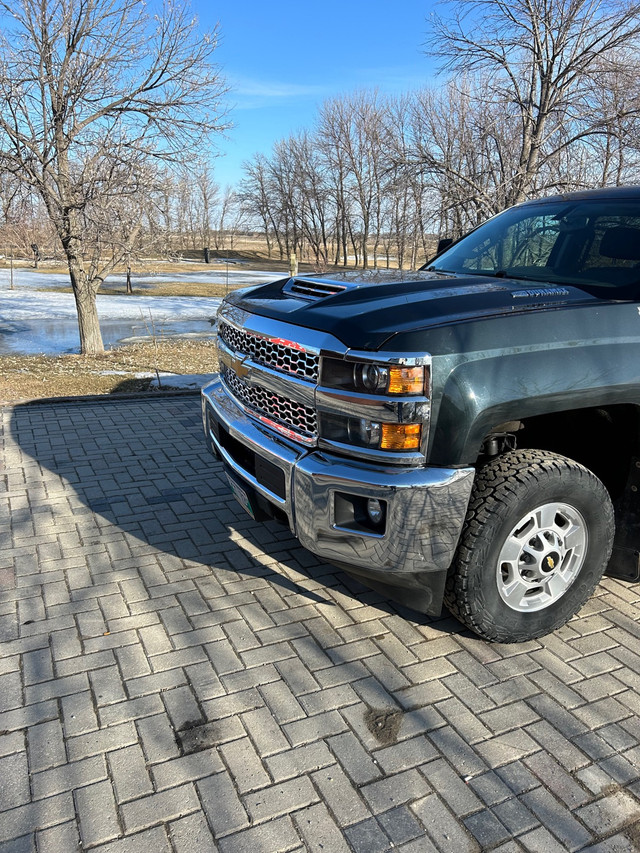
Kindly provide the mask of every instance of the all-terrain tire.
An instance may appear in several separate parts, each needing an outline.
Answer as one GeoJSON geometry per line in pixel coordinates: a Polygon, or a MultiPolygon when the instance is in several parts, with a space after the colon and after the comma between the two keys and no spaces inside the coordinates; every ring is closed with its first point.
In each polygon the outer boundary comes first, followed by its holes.
{"type": "Polygon", "coordinates": [[[520,642],[543,636],[564,625],[587,601],[601,578],[610,558],[614,533],[614,514],[609,494],[600,480],[585,467],[563,456],[541,450],[519,450],[507,453],[484,466],[477,474],[458,548],[447,579],[445,603],[452,614],[476,633],[487,640],[506,643],[520,642]]]}

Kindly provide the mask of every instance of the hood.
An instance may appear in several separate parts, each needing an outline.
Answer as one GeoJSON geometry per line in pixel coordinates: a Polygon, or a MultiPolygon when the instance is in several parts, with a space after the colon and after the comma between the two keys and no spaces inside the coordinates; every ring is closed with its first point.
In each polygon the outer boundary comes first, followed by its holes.
{"type": "Polygon", "coordinates": [[[233,293],[226,300],[249,312],[332,334],[350,348],[377,350],[394,334],[414,331],[482,318],[569,307],[601,300],[575,287],[501,278],[422,271],[375,270],[347,272],[330,276],[300,276],[233,293]]]}

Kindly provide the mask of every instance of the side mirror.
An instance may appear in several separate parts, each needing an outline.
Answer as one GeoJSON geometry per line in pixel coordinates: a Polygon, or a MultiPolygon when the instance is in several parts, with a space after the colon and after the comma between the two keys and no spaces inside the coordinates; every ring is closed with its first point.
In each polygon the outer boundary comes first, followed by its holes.
{"type": "Polygon", "coordinates": [[[453,238],[440,238],[437,245],[437,249],[436,254],[438,255],[450,246],[454,242],[453,238]]]}

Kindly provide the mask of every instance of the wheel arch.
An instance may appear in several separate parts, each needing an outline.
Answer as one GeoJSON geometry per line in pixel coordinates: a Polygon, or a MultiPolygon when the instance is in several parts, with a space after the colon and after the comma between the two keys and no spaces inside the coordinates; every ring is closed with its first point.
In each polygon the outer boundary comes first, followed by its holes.
{"type": "Polygon", "coordinates": [[[483,438],[476,463],[479,467],[496,457],[490,451],[495,449],[497,437],[500,453],[512,446],[500,436],[513,435],[513,445],[521,449],[537,449],[556,453],[576,461],[594,473],[607,489],[614,505],[616,533],[612,557],[606,573],[627,580],[640,580],[640,406],[633,404],[616,404],[567,410],[531,416],[509,423],[495,423],[483,438]]]}

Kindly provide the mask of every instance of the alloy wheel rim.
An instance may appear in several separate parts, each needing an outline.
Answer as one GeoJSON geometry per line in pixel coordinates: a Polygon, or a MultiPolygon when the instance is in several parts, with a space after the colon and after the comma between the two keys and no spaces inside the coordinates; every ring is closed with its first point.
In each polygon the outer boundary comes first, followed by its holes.
{"type": "Polygon", "coordinates": [[[511,609],[518,612],[534,612],[550,607],[564,595],[572,584],[582,568],[588,547],[588,533],[586,523],[581,513],[574,507],[566,503],[552,502],[539,506],[525,514],[512,529],[506,538],[497,560],[496,573],[498,591],[503,602],[511,609]]]}

